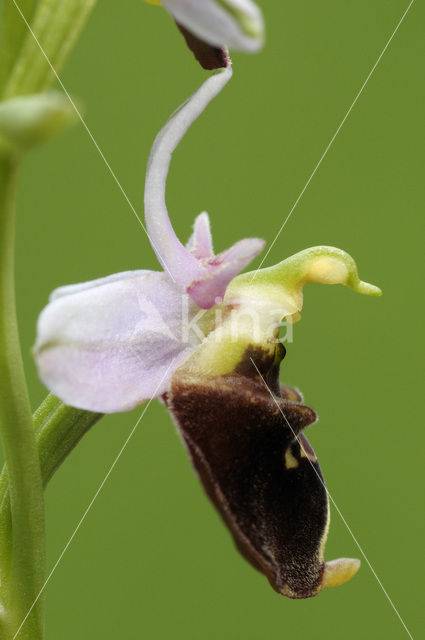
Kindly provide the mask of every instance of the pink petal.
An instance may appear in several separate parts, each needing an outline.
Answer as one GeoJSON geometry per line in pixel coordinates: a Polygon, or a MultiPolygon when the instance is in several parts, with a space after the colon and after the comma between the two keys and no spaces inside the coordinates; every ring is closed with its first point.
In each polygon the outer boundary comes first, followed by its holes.
{"type": "Polygon", "coordinates": [[[199,307],[207,309],[217,303],[219,298],[223,298],[228,284],[240,272],[261,252],[265,244],[263,240],[256,238],[248,238],[240,241],[227,250],[208,261],[208,268],[210,272],[204,279],[195,282],[186,290],[199,307]]]}
{"type": "MultiPolygon", "coordinates": [[[[124,411],[134,408],[148,398],[159,396],[166,390],[173,372],[190,354],[196,346],[194,335],[191,343],[182,341],[182,314],[187,301],[163,272],[136,271],[119,274],[88,283],[60,289],[40,315],[38,323],[38,334],[34,351],[41,378],[48,388],[67,404],[83,409],[106,413],[124,411]]],[[[189,314],[198,312],[195,305],[189,302],[189,314]]]]}
{"type": "Polygon", "coordinates": [[[207,213],[205,212],[199,214],[195,220],[193,233],[186,246],[187,249],[198,259],[209,258],[213,257],[213,248],[209,217],[207,213]]]}
{"type": "Polygon", "coordinates": [[[230,67],[220,70],[208,78],[200,88],[176,111],[156,138],[152,149],[148,165],[145,187],[145,215],[147,229],[152,246],[160,263],[181,291],[185,291],[192,282],[203,278],[207,274],[206,270],[195,256],[183,246],[175,234],[168,216],[165,199],[165,190],[167,177],[172,154],[192,123],[196,120],[213,98],[218,94],[231,78],[232,73],[230,67]]]}

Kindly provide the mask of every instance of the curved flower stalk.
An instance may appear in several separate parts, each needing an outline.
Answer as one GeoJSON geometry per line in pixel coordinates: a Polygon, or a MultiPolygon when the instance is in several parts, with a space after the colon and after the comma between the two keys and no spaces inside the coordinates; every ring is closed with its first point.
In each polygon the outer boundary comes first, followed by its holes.
{"type": "Polygon", "coordinates": [[[161,0],[146,0],[153,4],[162,4],[178,23],[202,41],[214,47],[222,48],[227,47],[238,50],[254,52],[261,48],[264,38],[264,26],[261,12],[257,5],[251,0],[161,0]]]}
{"type": "Polygon", "coordinates": [[[260,239],[244,239],[220,254],[214,256],[207,213],[202,213],[195,221],[193,235],[185,247],[172,229],[165,202],[165,185],[172,153],[191,124],[232,77],[230,66],[210,77],[170,119],[155,140],[147,170],[145,194],[145,216],[151,244],[164,271],[123,272],[95,281],[56,289],[38,321],[38,334],[34,352],[41,378],[49,388],[66,403],[84,409],[106,413],[127,410],[152,397],[161,397],[171,412],[206,491],[230,529],[240,552],[265,575],[278,592],[295,599],[314,596],[325,586],[341,585],[358,571],[359,560],[346,559],[324,562],[324,550],[329,523],[329,505],[322,475],[315,454],[302,431],[317,420],[315,412],[304,404],[298,391],[279,385],[279,368],[285,352],[278,338],[281,321],[297,322],[302,308],[305,283],[343,284],[362,294],[379,295],[381,290],[359,280],[354,260],[342,250],[324,246],[307,249],[268,269],[237,275],[264,246],[260,239]]]}

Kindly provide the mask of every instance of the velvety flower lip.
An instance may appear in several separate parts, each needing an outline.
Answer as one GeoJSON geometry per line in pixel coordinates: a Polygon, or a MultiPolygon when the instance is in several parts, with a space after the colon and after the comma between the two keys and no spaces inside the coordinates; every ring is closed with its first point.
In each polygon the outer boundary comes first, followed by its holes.
{"type": "Polygon", "coordinates": [[[190,359],[174,374],[166,403],[173,417],[206,493],[229,528],[237,548],[248,562],[267,577],[272,587],[280,594],[294,599],[307,598],[317,595],[324,587],[341,585],[351,579],[361,566],[359,560],[344,557],[325,563],[324,554],[329,525],[329,501],[322,473],[316,455],[302,431],[317,420],[315,412],[303,402],[301,394],[293,388],[279,385],[279,366],[286,350],[278,343],[270,353],[259,347],[247,349],[247,358],[234,371],[224,375],[198,375],[192,367],[190,359]]]}
{"type": "Polygon", "coordinates": [[[293,388],[280,385],[279,370],[286,351],[278,339],[279,321],[283,318],[292,323],[299,319],[303,303],[303,288],[307,283],[342,284],[362,294],[377,296],[382,292],[376,287],[360,280],[354,259],[336,247],[318,246],[302,251],[272,267],[237,276],[228,287],[223,303],[222,322],[212,330],[200,346],[173,374],[165,399],[206,493],[227,525],[240,552],[257,570],[264,574],[277,592],[292,599],[308,598],[317,595],[324,587],[341,585],[351,579],[361,566],[358,559],[347,558],[325,561],[324,555],[330,520],[328,495],[318,460],[303,431],[318,420],[315,412],[303,402],[301,394],[293,388]]]}
{"type": "Polygon", "coordinates": [[[252,0],[162,0],[162,5],[166,8],[176,21],[205,42],[215,47],[226,47],[243,51],[253,52],[260,49],[264,40],[264,25],[261,10],[252,0]]]}
{"type": "Polygon", "coordinates": [[[67,404],[83,409],[105,413],[126,411],[155,396],[159,396],[168,388],[173,371],[199,346],[202,339],[196,332],[185,333],[186,328],[201,309],[209,309],[224,295],[229,282],[263,249],[264,243],[261,239],[244,239],[220,254],[214,255],[208,214],[202,213],[196,218],[193,233],[186,248],[179,240],[171,225],[165,204],[165,184],[172,152],[191,124],[227,83],[232,74],[230,66],[209,77],[203,86],[175,112],[154,143],[147,172],[145,199],[147,228],[152,245],[165,272],[140,270],[120,273],[86,283],[61,287],[52,293],[49,303],[39,316],[34,353],[40,376],[46,386],[67,404]]]}

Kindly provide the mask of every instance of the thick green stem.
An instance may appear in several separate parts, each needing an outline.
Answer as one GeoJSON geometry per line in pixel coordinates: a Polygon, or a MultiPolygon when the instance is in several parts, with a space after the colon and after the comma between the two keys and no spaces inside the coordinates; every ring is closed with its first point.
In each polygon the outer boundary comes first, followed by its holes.
{"type": "MultiPolygon", "coordinates": [[[[45,550],[43,486],[89,427],[100,417],[66,407],[50,396],[35,418],[40,422],[35,433],[30,409],[20,349],[15,306],[14,271],[14,209],[18,162],[13,149],[5,146],[4,155],[0,155],[0,431],[6,462],[6,468],[0,479],[0,638],[11,640],[19,630],[19,640],[42,640],[44,623],[42,590],[45,570],[45,550]]],[[[0,95],[5,99],[15,96],[42,92],[52,84],[55,74],[50,64],[59,71],[82,29],[97,0],[20,0],[16,4],[10,0],[4,0],[0,53],[0,95]]]]}
{"type": "MultiPolygon", "coordinates": [[[[45,488],[52,476],[86,433],[103,415],[73,408],[65,405],[57,398],[53,394],[49,394],[34,414],[34,423],[35,435],[38,449],[43,487],[45,488]]],[[[0,476],[0,558],[8,558],[8,542],[11,537],[11,519],[9,485],[8,471],[5,465],[0,476]]]]}
{"type": "Polygon", "coordinates": [[[4,99],[19,95],[36,93],[46,90],[56,78],[49,64],[48,60],[58,73],[81,32],[89,16],[98,0],[40,0],[30,26],[33,33],[28,30],[19,58],[13,68],[3,94],[4,99]]]}
{"type": "MultiPolygon", "coordinates": [[[[20,349],[15,306],[14,263],[14,220],[15,198],[18,166],[15,160],[2,157],[0,161],[0,400],[0,430],[9,478],[12,531],[7,558],[1,557],[1,595],[7,594],[3,618],[8,625],[18,626],[37,597],[43,583],[45,568],[45,545],[43,492],[39,460],[20,349]]],[[[40,640],[43,636],[43,603],[41,597],[33,609],[20,633],[20,639],[40,640]]]]}

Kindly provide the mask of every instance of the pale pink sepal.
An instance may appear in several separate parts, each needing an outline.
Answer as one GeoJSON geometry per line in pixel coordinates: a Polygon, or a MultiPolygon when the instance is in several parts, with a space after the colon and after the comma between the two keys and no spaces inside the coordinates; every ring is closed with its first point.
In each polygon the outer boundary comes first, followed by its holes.
{"type": "Polygon", "coordinates": [[[147,231],[153,248],[160,263],[181,290],[185,291],[191,283],[206,276],[207,271],[200,262],[180,241],[176,235],[169,219],[165,199],[165,190],[167,177],[172,154],[192,123],[198,118],[208,104],[221,90],[230,79],[233,71],[229,68],[225,68],[210,76],[202,85],[173,115],[157,136],[154,142],[147,168],[145,188],[145,215],[147,231]]]}
{"type": "Polygon", "coordinates": [[[182,332],[183,328],[182,317],[196,313],[196,306],[177,290],[165,273],[147,271],[135,271],[115,275],[88,283],[63,287],[53,294],[50,302],[39,317],[37,338],[34,353],[40,376],[45,385],[65,403],[83,409],[105,413],[125,411],[134,408],[147,399],[160,396],[168,387],[173,372],[190,354],[197,345],[183,341],[182,332]]]}
{"type": "Polygon", "coordinates": [[[216,299],[222,297],[229,282],[236,275],[261,251],[264,245],[263,241],[258,239],[245,239],[221,254],[214,257],[208,215],[203,212],[195,221],[194,232],[186,248],[180,241],[171,224],[166,207],[165,196],[166,181],[172,154],[190,126],[199,116],[212,99],[218,94],[231,78],[232,72],[230,66],[220,70],[208,78],[204,83],[173,115],[155,139],[148,164],[145,187],[145,210],[146,226],[152,246],[161,265],[182,292],[188,292],[201,308],[208,309],[216,303],[216,299]]]}

